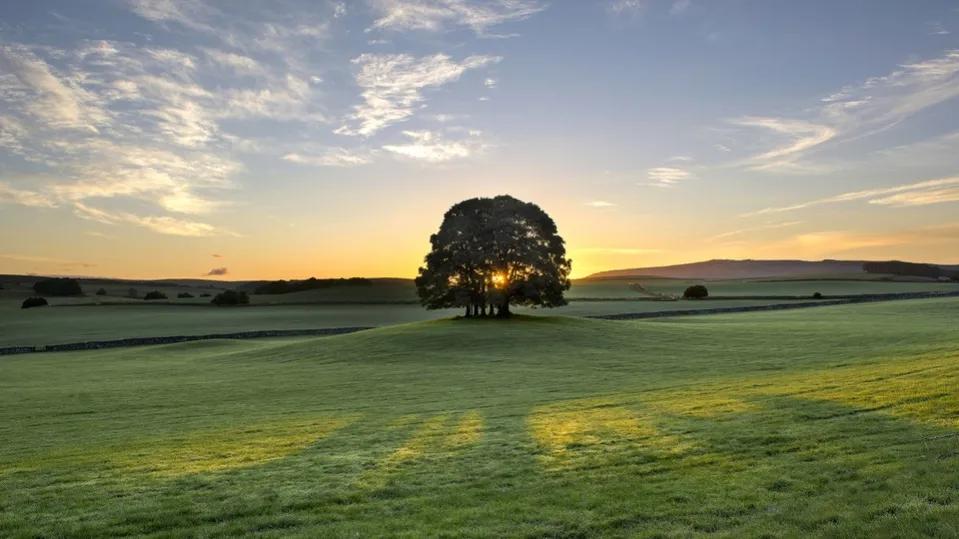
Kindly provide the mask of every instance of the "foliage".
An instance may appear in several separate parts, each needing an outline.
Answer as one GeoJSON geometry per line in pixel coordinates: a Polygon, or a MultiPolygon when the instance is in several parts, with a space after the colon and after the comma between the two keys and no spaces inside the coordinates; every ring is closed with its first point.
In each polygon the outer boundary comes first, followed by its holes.
{"type": "Polygon", "coordinates": [[[96,291],[96,295],[101,296],[107,295],[107,291],[103,288],[101,288],[96,291]]]}
{"type": "Polygon", "coordinates": [[[253,291],[254,294],[284,294],[309,290],[329,288],[341,286],[369,286],[373,284],[370,279],[357,277],[349,278],[323,279],[317,279],[312,277],[308,279],[299,281],[293,280],[289,281],[283,280],[273,281],[261,283],[256,286],[253,291]]]}
{"type": "Polygon", "coordinates": [[[249,298],[246,292],[234,290],[227,290],[216,295],[211,301],[212,304],[219,306],[228,306],[249,304],[249,298]]]}
{"type": "Polygon", "coordinates": [[[822,293],[818,292],[813,293],[812,297],[815,299],[822,299],[823,296],[822,293]]]}
{"type": "Polygon", "coordinates": [[[492,313],[495,306],[498,316],[510,316],[510,305],[557,307],[567,304],[563,293],[570,288],[571,261],[567,258],[563,239],[557,232],[556,224],[539,206],[504,195],[493,198],[474,198],[460,202],[447,211],[438,232],[430,238],[432,248],[425,258],[425,266],[420,268],[416,284],[421,303],[429,309],[466,307],[466,316],[492,313]]]}
{"type": "Polygon", "coordinates": [[[21,307],[22,309],[26,309],[36,307],[45,306],[49,304],[46,299],[42,297],[29,297],[22,302],[21,307]]]}
{"type": "Polygon", "coordinates": [[[82,290],[80,284],[76,279],[68,278],[50,278],[37,281],[33,286],[33,290],[38,294],[49,296],[67,296],[82,295],[82,290]]]}
{"type": "Polygon", "coordinates": [[[178,293],[177,298],[184,299],[188,298],[192,298],[194,297],[191,293],[187,292],[180,292],[182,293],[178,293]]]}
{"type": "Polygon", "coordinates": [[[703,285],[694,285],[687,287],[682,296],[687,299],[703,299],[709,296],[708,289],[703,285]]]}
{"type": "Polygon", "coordinates": [[[143,300],[156,300],[167,299],[166,294],[160,291],[154,290],[144,295],[143,300]]]}

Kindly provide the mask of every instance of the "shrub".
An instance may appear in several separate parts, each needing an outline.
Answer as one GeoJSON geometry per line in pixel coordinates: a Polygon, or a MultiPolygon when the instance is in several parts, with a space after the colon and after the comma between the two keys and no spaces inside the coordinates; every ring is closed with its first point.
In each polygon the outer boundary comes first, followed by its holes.
{"type": "Polygon", "coordinates": [[[152,300],[167,299],[167,295],[162,292],[155,290],[144,295],[144,300],[152,300]]]}
{"type": "Polygon", "coordinates": [[[823,295],[819,292],[816,292],[812,295],[813,299],[822,299],[823,295]]]}
{"type": "Polygon", "coordinates": [[[702,285],[694,285],[689,287],[684,291],[683,296],[686,299],[702,299],[708,297],[708,291],[706,287],[702,285]]]}
{"type": "Polygon", "coordinates": [[[194,296],[188,292],[182,292],[177,295],[177,298],[182,298],[180,299],[189,298],[193,298],[194,296]]]}
{"type": "Polygon", "coordinates": [[[200,294],[200,297],[211,297],[211,294],[209,293],[204,293],[200,294]]]}
{"type": "Polygon", "coordinates": [[[219,306],[225,306],[249,304],[249,298],[246,292],[233,290],[227,290],[216,295],[211,301],[212,304],[219,306]]]}
{"type": "Polygon", "coordinates": [[[24,309],[43,306],[49,305],[45,298],[41,297],[30,297],[23,301],[21,308],[24,309]]]}
{"type": "Polygon", "coordinates": [[[96,291],[96,295],[101,296],[107,295],[107,291],[103,288],[101,288],[96,291]]]}
{"type": "Polygon", "coordinates": [[[77,280],[70,278],[51,278],[36,282],[33,286],[33,290],[38,294],[49,296],[65,296],[82,295],[82,290],[77,280]]]}

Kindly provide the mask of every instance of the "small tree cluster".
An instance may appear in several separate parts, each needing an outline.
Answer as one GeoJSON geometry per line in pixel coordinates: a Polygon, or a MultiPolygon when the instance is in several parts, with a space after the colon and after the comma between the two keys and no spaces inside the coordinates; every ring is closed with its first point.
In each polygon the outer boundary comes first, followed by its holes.
{"type": "Polygon", "coordinates": [[[107,291],[103,288],[101,288],[96,291],[96,295],[100,296],[104,296],[107,295],[107,291]]]}
{"type": "Polygon", "coordinates": [[[687,288],[684,292],[683,297],[686,299],[703,299],[709,296],[707,288],[703,285],[694,285],[687,288]]]}
{"type": "Polygon", "coordinates": [[[51,278],[38,281],[33,285],[33,290],[38,294],[48,296],[67,296],[82,295],[82,290],[79,283],[76,279],[68,278],[51,278]]]}
{"type": "Polygon", "coordinates": [[[160,291],[154,290],[144,295],[143,300],[156,300],[167,299],[166,294],[160,291]]]}
{"type": "Polygon", "coordinates": [[[474,198],[458,203],[447,211],[438,232],[431,236],[432,251],[425,257],[425,266],[420,268],[416,284],[421,303],[428,309],[465,307],[466,317],[494,315],[509,317],[511,305],[555,307],[567,304],[562,294],[570,287],[571,260],[567,259],[564,242],[554,222],[539,206],[504,195],[493,198],[474,198]]]}
{"type": "Polygon", "coordinates": [[[177,298],[184,299],[189,298],[193,298],[194,296],[188,292],[180,292],[182,293],[178,293],[177,298]]]}
{"type": "Polygon", "coordinates": [[[213,297],[211,303],[218,306],[223,306],[242,305],[249,304],[249,298],[247,293],[243,291],[227,290],[220,293],[213,297]]]}
{"type": "Polygon", "coordinates": [[[36,307],[45,306],[49,304],[46,299],[42,297],[30,297],[23,301],[21,308],[26,309],[36,307]]]}

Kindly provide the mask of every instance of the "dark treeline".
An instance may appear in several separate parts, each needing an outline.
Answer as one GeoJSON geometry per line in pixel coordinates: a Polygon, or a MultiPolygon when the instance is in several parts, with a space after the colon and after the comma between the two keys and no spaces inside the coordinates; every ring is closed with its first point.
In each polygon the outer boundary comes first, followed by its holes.
{"type": "Polygon", "coordinates": [[[312,277],[305,280],[282,280],[258,283],[253,290],[253,294],[284,294],[309,290],[331,288],[341,286],[370,286],[374,283],[370,279],[357,277],[349,278],[317,279],[312,277]]]}
{"type": "Polygon", "coordinates": [[[33,286],[33,290],[38,294],[46,296],[71,296],[82,295],[82,290],[80,284],[76,279],[68,278],[50,278],[37,281],[33,286]]]}
{"type": "Polygon", "coordinates": [[[886,261],[884,262],[864,262],[863,268],[867,273],[888,274],[903,276],[909,276],[935,278],[945,277],[954,278],[959,277],[959,272],[947,270],[941,267],[931,264],[915,263],[899,261],[886,261]]]}

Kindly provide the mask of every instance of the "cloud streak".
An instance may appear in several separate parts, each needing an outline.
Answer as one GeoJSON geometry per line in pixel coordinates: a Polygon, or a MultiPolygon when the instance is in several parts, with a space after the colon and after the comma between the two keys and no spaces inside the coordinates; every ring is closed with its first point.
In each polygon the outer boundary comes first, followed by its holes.
{"type": "Polygon", "coordinates": [[[459,62],[444,54],[438,54],[418,58],[407,54],[376,54],[366,53],[354,59],[353,63],[359,67],[355,82],[362,90],[363,103],[356,106],[347,123],[336,130],[337,134],[370,136],[390,125],[407,120],[414,114],[414,110],[425,100],[424,91],[429,88],[439,87],[457,80],[467,71],[481,68],[500,61],[501,57],[480,55],[469,56],[459,62]]]}
{"type": "Polygon", "coordinates": [[[378,16],[371,27],[379,29],[440,31],[453,27],[467,27],[480,35],[486,35],[488,28],[510,22],[524,20],[544,10],[546,6],[541,2],[530,0],[489,0],[485,1],[463,0],[374,0],[371,5],[378,16]]]}
{"type": "Polygon", "coordinates": [[[863,200],[867,200],[871,204],[889,206],[913,206],[935,204],[959,200],[959,177],[948,177],[888,187],[849,192],[833,196],[781,207],[772,207],[745,214],[744,217],[789,212],[817,206],[863,200]]]}

